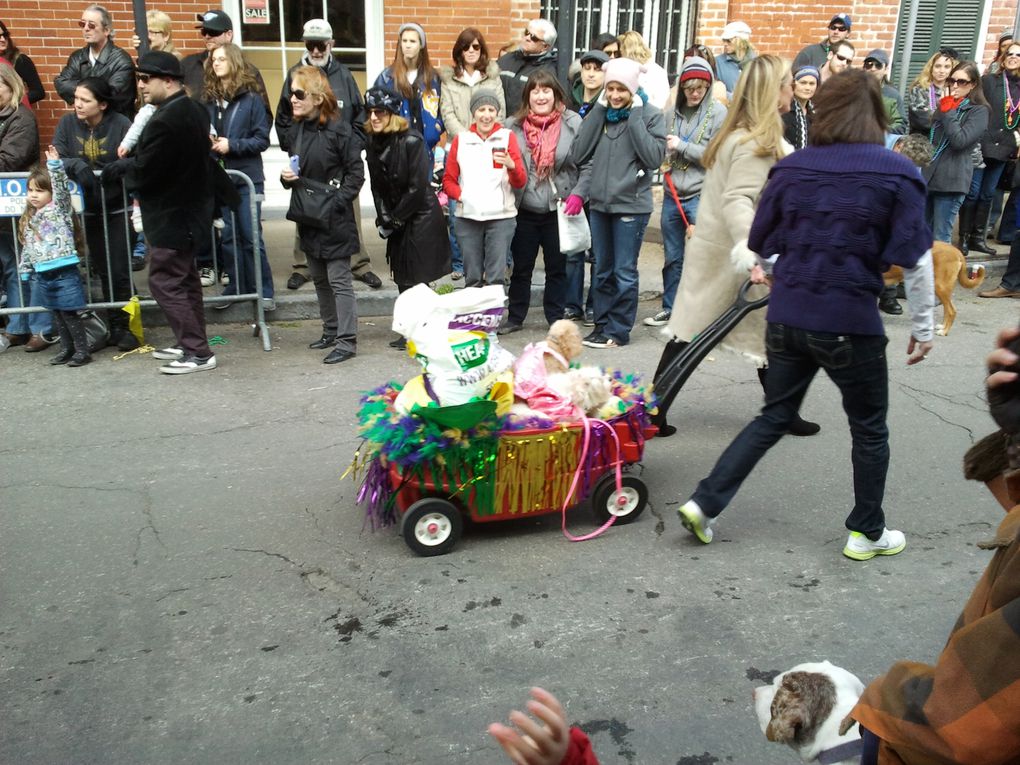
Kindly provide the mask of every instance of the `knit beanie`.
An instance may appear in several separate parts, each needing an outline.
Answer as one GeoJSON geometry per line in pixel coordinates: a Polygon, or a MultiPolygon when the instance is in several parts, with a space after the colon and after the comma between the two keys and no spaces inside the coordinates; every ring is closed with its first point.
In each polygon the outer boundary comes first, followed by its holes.
{"type": "Polygon", "coordinates": [[[693,56],[685,60],[681,69],[679,78],[681,85],[685,82],[695,79],[705,80],[711,85],[714,79],[712,71],[708,61],[701,57],[693,56]]]}
{"type": "Polygon", "coordinates": [[[426,35],[423,28],[418,23],[408,22],[400,26],[397,37],[399,42],[399,40],[404,31],[409,30],[415,31],[419,36],[420,42],[423,49],[427,48],[427,44],[426,35]]]}
{"type": "Polygon", "coordinates": [[[627,88],[632,94],[636,93],[639,87],[639,76],[647,70],[643,65],[632,59],[621,57],[612,59],[603,65],[602,69],[605,73],[605,83],[616,82],[627,88]]]}
{"type": "Polygon", "coordinates": [[[472,115],[480,107],[486,105],[492,106],[498,113],[499,109],[499,102],[493,90],[481,88],[476,90],[471,99],[469,108],[472,115]]]}
{"type": "Polygon", "coordinates": [[[809,76],[814,77],[817,83],[821,83],[821,78],[819,70],[814,66],[806,65],[797,69],[793,76],[794,81],[799,81],[801,78],[809,76]]]}

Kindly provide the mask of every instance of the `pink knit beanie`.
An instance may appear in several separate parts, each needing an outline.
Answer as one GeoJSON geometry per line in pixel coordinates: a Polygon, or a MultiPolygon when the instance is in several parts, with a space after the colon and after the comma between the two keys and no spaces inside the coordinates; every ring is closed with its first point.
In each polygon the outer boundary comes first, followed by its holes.
{"type": "Polygon", "coordinates": [[[643,65],[632,59],[622,57],[611,59],[602,66],[605,76],[605,83],[616,82],[623,85],[634,95],[639,88],[639,76],[647,70],[643,65]]]}

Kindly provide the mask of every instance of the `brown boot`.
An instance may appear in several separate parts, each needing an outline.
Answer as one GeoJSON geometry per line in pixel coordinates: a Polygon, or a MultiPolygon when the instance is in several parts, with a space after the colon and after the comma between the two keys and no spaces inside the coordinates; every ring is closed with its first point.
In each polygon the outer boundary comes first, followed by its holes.
{"type": "Polygon", "coordinates": [[[1020,291],[1015,291],[1009,290],[1000,285],[994,289],[980,292],[977,294],[981,298],[1015,298],[1020,297],[1020,291]]]}

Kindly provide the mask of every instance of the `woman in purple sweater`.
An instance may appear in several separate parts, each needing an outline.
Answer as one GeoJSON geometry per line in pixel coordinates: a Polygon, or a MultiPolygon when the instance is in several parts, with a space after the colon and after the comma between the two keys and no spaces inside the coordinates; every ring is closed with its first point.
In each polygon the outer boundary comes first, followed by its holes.
{"type": "Polygon", "coordinates": [[[777,162],[761,195],[747,245],[760,259],[751,269],[751,281],[771,283],[766,344],[769,374],[765,378],[765,402],[761,413],[736,437],[679,512],[683,525],[705,544],[713,539],[712,522],[725,508],[760,459],[788,430],[816,373],[822,368],[840,390],[851,431],[855,505],[844,523],[850,533],[842,554],[857,560],[899,553],[906,547],[903,533],[886,528],[882,504],[889,458],[887,416],[888,403],[887,340],[876,302],[883,287],[882,272],[894,263],[905,268],[913,326],[907,349],[909,365],[923,360],[932,347],[933,282],[931,260],[932,231],[925,221],[925,186],[915,166],[902,156],[884,148],[885,110],[877,81],[862,71],[852,70],[833,76],[819,89],[808,147],[777,162]]]}

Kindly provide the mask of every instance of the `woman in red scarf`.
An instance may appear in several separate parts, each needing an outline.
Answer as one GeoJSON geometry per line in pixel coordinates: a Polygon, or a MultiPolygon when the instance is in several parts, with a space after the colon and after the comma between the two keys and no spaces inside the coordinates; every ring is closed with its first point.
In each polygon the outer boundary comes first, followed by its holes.
{"type": "Polygon", "coordinates": [[[562,199],[567,215],[583,214],[590,173],[589,164],[579,168],[571,157],[571,146],[581,124],[580,115],[565,108],[565,94],[556,77],[549,72],[541,71],[531,76],[524,88],[522,107],[507,123],[521,147],[528,178],[526,186],[518,191],[518,207],[517,226],[511,246],[513,270],[508,292],[509,306],[508,319],[498,334],[507,334],[521,330],[529,308],[532,275],[540,246],[543,252],[545,271],[544,310],[546,322],[550,324],[563,317],[566,297],[566,257],[560,250],[557,219],[557,203],[562,199]]]}

